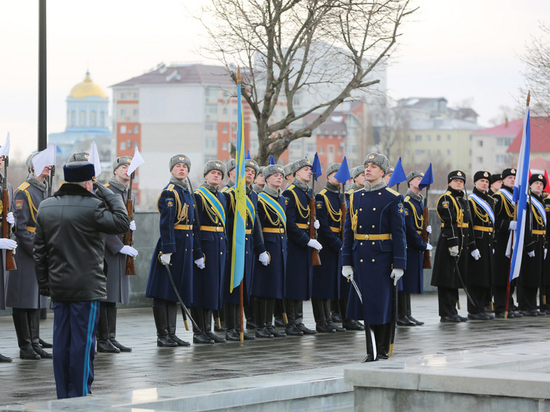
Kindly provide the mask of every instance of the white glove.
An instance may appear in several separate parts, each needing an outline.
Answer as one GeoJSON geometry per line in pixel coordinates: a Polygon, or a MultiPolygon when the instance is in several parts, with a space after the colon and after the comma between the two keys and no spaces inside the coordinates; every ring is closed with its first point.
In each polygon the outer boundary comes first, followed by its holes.
{"type": "Polygon", "coordinates": [[[535,257],[535,251],[530,251],[532,252],[528,252],[528,256],[532,258],[535,257]]]}
{"type": "Polygon", "coordinates": [[[426,228],[427,233],[431,234],[432,233],[432,229],[431,225],[428,225],[426,228]]]}
{"type": "Polygon", "coordinates": [[[547,250],[545,247],[544,252],[544,259],[546,259],[547,255],[547,250]]]}
{"type": "Polygon", "coordinates": [[[426,246],[426,250],[429,251],[430,251],[434,248],[433,247],[432,245],[428,243],[426,246]]]}
{"type": "Polygon", "coordinates": [[[262,252],[259,256],[259,261],[265,266],[267,266],[269,263],[269,254],[266,252],[262,252]]]}
{"type": "Polygon", "coordinates": [[[134,220],[132,220],[129,225],[129,227],[131,231],[135,231],[136,229],[136,225],[134,220]]]}
{"type": "Polygon", "coordinates": [[[320,224],[318,220],[315,220],[314,223],[314,227],[315,229],[319,229],[320,228],[320,224]]]}
{"type": "Polygon", "coordinates": [[[6,221],[11,225],[13,226],[15,224],[15,220],[14,216],[12,212],[9,212],[6,217],[6,221]]]}
{"type": "Polygon", "coordinates": [[[517,228],[517,221],[510,221],[509,226],[509,230],[516,230],[517,228]]]}
{"type": "Polygon", "coordinates": [[[476,249],[471,252],[471,255],[476,261],[480,259],[481,255],[478,249],[476,249]]]}
{"type": "Polygon", "coordinates": [[[126,245],[118,252],[129,256],[134,257],[138,255],[138,251],[134,248],[130,246],[126,245]]]}
{"type": "Polygon", "coordinates": [[[4,238],[0,238],[0,249],[14,250],[17,246],[18,246],[16,241],[11,239],[4,238]]]}
{"type": "Polygon", "coordinates": [[[394,279],[394,285],[397,285],[397,283],[404,273],[404,270],[402,269],[393,269],[390,275],[391,278],[394,279]]]}
{"type": "Polygon", "coordinates": [[[458,256],[459,250],[458,246],[454,246],[450,248],[449,247],[449,252],[450,256],[454,257],[458,256]]]}
{"type": "Polygon", "coordinates": [[[307,246],[315,249],[319,251],[322,249],[322,245],[315,239],[310,239],[310,240],[307,245],[307,246]]]}
{"type": "Polygon", "coordinates": [[[164,265],[169,265],[170,263],[172,253],[165,253],[160,256],[161,263],[164,265]]]}
{"type": "Polygon", "coordinates": [[[204,269],[205,267],[204,257],[202,257],[198,259],[194,261],[194,262],[199,269],[204,269]]]}
{"type": "Polygon", "coordinates": [[[342,269],[342,276],[343,276],[349,280],[347,281],[353,281],[354,277],[353,272],[353,267],[351,266],[343,266],[342,269]]]}

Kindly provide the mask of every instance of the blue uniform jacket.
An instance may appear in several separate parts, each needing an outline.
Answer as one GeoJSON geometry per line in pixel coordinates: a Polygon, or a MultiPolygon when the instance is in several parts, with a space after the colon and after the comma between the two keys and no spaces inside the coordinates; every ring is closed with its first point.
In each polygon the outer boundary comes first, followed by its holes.
{"type": "Polygon", "coordinates": [[[192,193],[170,183],[163,190],[158,200],[157,205],[160,215],[160,237],[158,241],[151,260],[151,265],[146,290],[146,297],[161,299],[177,302],[177,297],[169,280],[167,271],[158,258],[160,252],[165,253],[172,253],[170,270],[179,293],[186,306],[191,303],[193,292],[193,261],[202,256],[199,240],[197,223],[195,218],[192,193]],[[178,225],[193,226],[184,230],[176,227],[178,225]]]}
{"type": "Polygon", "coordinates": [[[360,190],[350,195],[350,207],[346,217],[343,249],[343,265],[353,266],[355,271],[354,277],[362,294],[363,306],[354,289],[350,289],[347,313],[346,317],[350,319],[364,320],[366,324],[372,325],[389,323],[392,319],[393,307],[393,280],[389,277],[393,268],[406,269],[406,245],[403,198],[398,192],[385,187],[378,190],[370,191],[360,190]],[[356,235],[391,235],[391,239],[386,240],[354,239],[356,235]]]}
{"type": "Polygon", "coordinates": [[[414,293],[423,294],[423,263],[424,255],[427,245],[423,240],[421,233],[423,226],[423,212],[424,204],[406,195],[404,201],[407,249],[407,267],[403,277],[403,292],[408,293],[414,293]]]}

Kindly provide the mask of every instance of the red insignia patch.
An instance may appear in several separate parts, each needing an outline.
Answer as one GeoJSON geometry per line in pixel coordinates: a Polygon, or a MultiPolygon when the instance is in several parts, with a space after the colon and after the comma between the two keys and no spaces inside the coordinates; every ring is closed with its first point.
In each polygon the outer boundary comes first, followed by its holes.
{"type": "Polygon", "coordinates": [[[15,204],[16,210],[21,210],[23,209],[24,201],[22,200],[16,200],[15,204]]]}

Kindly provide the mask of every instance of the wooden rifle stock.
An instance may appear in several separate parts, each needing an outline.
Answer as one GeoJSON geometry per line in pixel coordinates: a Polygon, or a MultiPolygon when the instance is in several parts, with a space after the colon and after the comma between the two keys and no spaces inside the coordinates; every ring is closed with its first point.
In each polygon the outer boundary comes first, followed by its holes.
{"type": "MultiPolygon", "coordinates": [[[[312,239],[316,239],[315,229],[314,225],[315,219],[315,199],[312,195],[310,198],[310,214],[309,237],[312,239]]],[[[319,251],[311,247],[312,251],[312,259],[311,261],[313,266],[317,266],[321,265],[321,259],[320,261],[319,251]]]]}
{"type": "MultiPolygon", "coordinates": [[[[2,225],[2,238],[10,238],[10,225],[6,219],[9,212],[9,192],[6,184],[3,189],[2,196],[2,202],[3,206],[2,215],[3,220],[2,225]]],[[[12,250],[6,250],[5,256],[6,258],[5,267],[6,271],[16,270],[17,268],[14,256],[12,250]]]]}
{"type": "MultiPolygon", "coordinates": [[[[133,219],[133,209],[132,190],[132,186],[134,174],[133,172],[130,179],[130,183],[128,191],[128,196],[126,204],[127,213],[130,221],[130,223],[133,219]]],[[[134,257],[127,255],[126,258],[126,262],[125,275],[135,275],[134,257]]],[[[133,230],[128,230],[124,236],[124,245],[133,246],[133,230]]]]}
{"type": "MultiPolygon", "coordinates": [[[[427,206],[424,206],[423,211],[423,220],[422,237],[424,242],[428,244],[428,236],[427,227],[429,224],[429,210],[427,206]]],[[[431,269],[430,251],[426,250],[424,253],[423,268],[426,269],[431,269]]]]}

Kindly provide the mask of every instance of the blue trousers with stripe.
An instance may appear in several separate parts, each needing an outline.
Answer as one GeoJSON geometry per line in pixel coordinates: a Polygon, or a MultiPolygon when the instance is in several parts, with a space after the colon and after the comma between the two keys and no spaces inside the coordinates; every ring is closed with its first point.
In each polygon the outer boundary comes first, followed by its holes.
{"type": "Polygon", "coordinates": [[[85,302],[54,302],[53,363],[57,394],[58,399],[85,396],[91,392],[91,386],[94,377],[93,368],[93,361],[95,352],[96,330],[99,317],[100,301],[87,301],[85,302]]]}

